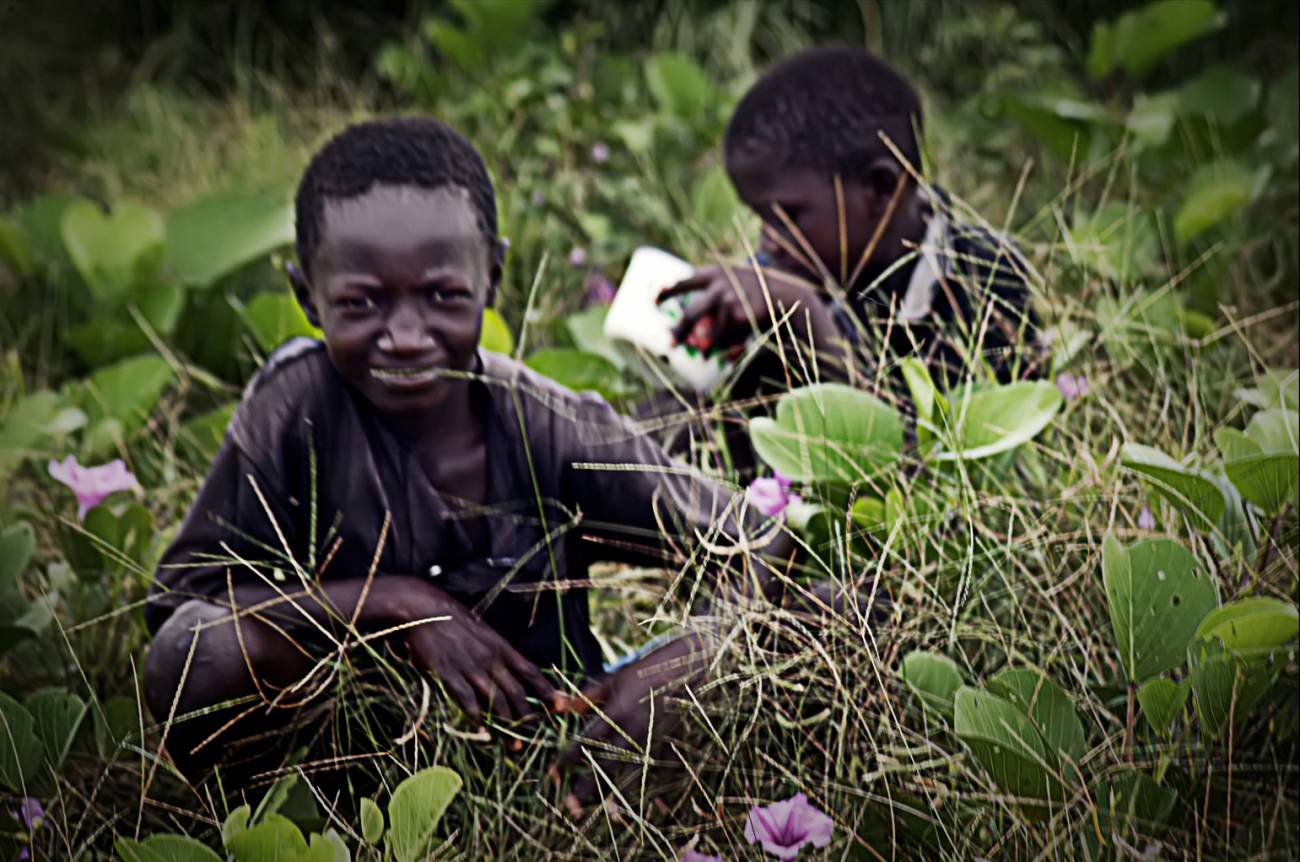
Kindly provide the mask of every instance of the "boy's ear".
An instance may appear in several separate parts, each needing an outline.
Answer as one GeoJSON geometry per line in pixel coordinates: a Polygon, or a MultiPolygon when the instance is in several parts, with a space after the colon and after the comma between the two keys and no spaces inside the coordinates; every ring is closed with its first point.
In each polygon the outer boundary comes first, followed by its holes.
{"type": "Polygon", "coordinates": [[[489,281],[488,294],[486,300],[486,308],[494,305],[498,288],[503,275],[505,259],[509,246],[509,239],[502,237],[493,245],[490,251],[489,270],[489,281]]]}
{"type": "Polygon", "coordinates": [[[290,281],[296,298],[306,317],[313,327],[320,329],[321,325],[319,312],[316,306],[311,286],[304,272],[291,260],[285,263],[285,271],[290,281]]]}
{"type": "Polygon", "coordinates": [[[900,180],[903,176],[903,167],[894,159],[888,156],[877,158],[868,167],[863,181],[869,193],[869,205],[875,215],[882,215],[887,208],[900,180]]]}

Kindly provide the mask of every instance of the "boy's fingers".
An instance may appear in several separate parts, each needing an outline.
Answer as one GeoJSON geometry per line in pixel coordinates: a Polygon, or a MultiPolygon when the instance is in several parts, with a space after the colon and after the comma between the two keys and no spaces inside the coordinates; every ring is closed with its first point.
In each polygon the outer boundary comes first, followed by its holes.
{"type": "Polygon", "coordinates": [[[462,676],[448,676],[443,678],[443,684],[453,697],[472,724],[477,725],[481,724],[482,716],[475,693],[470,685],[462,676]]]}
{"type": "Polygon", "coordinates": [[[662,290],[655,301],[659,303],[671,298],[698,290],[708,285],[716,276],[716,272],[712,268],[701,270],[662,290]]]}
{"type": "Polygon", "coordinates": [[[493,665],[490,672],[493,680],[515,714],[516,719],[521,719],[532,711],[528,705],[524,688],[511,672],[503,665],[493,665]]]}
{"type": "Polygon", "coordinates": [[[515,673],[536,695],[544,700],[549,700],[555,693],[555,687],[545,675],[530,661],[512,649],[506,654],[508,663],[515,673]]]}
{"type": "Polygon", "coordinates": [[[475,672],[468,675],[468,679],[478,693],[480,701],[485,706],[487,711],[498,717],[509,721],[515,718],[508,698],[496,687],[488,676],[481,672],[475,672]]]}

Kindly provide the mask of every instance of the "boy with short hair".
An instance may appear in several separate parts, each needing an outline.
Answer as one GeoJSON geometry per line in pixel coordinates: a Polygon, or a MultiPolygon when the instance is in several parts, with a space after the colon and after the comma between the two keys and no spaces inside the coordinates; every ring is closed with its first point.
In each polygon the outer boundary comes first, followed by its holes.
{"type": "Polygon", "coordinates": [[[583,735],[628,744],[609,727],[617,722],[635,740],[649,729],[651,702],[699,668],[710,647],[702,636],[679,637],[602,679],[601,653],[590,629],[585,571],[592,560],[618,559],[674,567],[692,557],[721,586],[774,595],[778,579],[748,548],[785,558],[786,538],[758,539],[761,525],[736,495],[671,460],[595,394],[576,394],[510,359],[479,348],[482,313],[493,302],[506,247],[498,237],[494,189],[480,155],[463,137],[429,118],[375,120],[347,128],[318,151],[302,178],[296,198],[298,270],[291,274],[297,298],[325,341],[297,340],[278,350],[250,384],[202,488],[159,568],[145,616],[154,638],[145,666],[144,692],[151,711],[166,727],[166,745],[182,771],[193,777],[247,747],[245,772],[264,769],[290,716],[319,692],[362,637],[385,639],[438,680],[474,723],[487,712],[516,721],[558,698],[552,671],[589,684],[588,693],[606,703],[583,735]]]}
{"type": "Polygon", "coordinates": [[[778,63],[745,93],[728,124],[724,141],[725,167],[741,200],[763,220],[763,240],[756,266],[710,267],[666,290],[664,297],[699,290],[676,328],[678,340],[706,350],[732,349],[788,314],[796,345],[811,346],[824,361],[821,372],[832,379],[852,377],[852,358],[883,359],[888,371],[904,356],[919,356],[942,386],[991,374],[1004,382],[1037,372],[1036,323],[1026,279],[1028,265],[1010,241],[996,233],[954,222],[941,192],[918,186],[908,167],[920,165],[921,102],[902,75],[862,49],[837,45],[806,51],[778,63]]]}

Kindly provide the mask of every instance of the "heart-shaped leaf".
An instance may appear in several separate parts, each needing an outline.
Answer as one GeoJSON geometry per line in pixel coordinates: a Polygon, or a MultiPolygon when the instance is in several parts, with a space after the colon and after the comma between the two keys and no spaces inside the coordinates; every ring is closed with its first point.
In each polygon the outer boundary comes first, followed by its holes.
{"type": "Polygon", "coordinates": [[[166,223],[166,259],[170,268],[185,284],[200,288],[207,287],[244,265],[294,241],[293,207],[284,195],[237,191],[227,191],[208,196],[169,213],[166,223]]]}
{"type": "Polygon", "coordinates": [[[1086,743],[1084,729],[1071,700],[1061,687],[1039,670],[1008,668],[987,681],[988,690],[1025,711],[1053,750],[1068,759],[1069,763],[1076,765],[1083,759],[1086,743]]]}
{"type": "Polygon", "coordinates": [[[927,709],[951,722],[953,718],[953,700],[955,693],[965,682],[957,664],[945,656],[927,652],[913,651],[903,658],[901,675],[904,682],[927,709]]]}
{"type": "Polygon", "coordinates": [[[35,721],[34,730],[41,740],[48,763],[56,770],[60,768],[76,733],[87,712],[87,705],[79,696],[61,688],[47,688],[34,693],[26,699],[24,705],[35,721]]]}
{"type": "Polygon", "coordinates": [[[1272,660],[1269,654],[1244,655],[1228,649],[1220,638],[1198,637],[1192,640],[1187,649],[1191,686],[1196,698],[1197,712],[1207,733],[1216,739],[1231,727],[1240,728],[1267,693],[1281,671],[1282,663],[1272,660]]]}
{"type": "Polygon", "coordinates": [[[122,301],[133,284],[154,272],[161,261],[165,231],[161,216],[150,208],[133,201],[120,202],[107,216],[92,202],[82,200],[66,206],[61,216],[62,236],[69,256],[97,302],[106,307],[114,307],[122,301]]]}
{"type": "Polygon", "coordinates": [[[984,690],[963,686],[954,695],[954,730],[988,772],[999,789],[1010,795],[1037,800],[1060,802],[1065,799],[1065,792],[1058,776],[1056,758],[1047,748],[1040,733],[1023,709],[984,690]]]}
{"type": "Polygon", "coordinates": [[[1103,540],[1103,579],[1113,629],[1122,664],[1130,681],[1139,683],[1179,666],[1199,622],[1218,603],[1214,585],[1185,547],[1174,541],[1162,538],[1140,541],[1127,548],[1111,535],[1103,540]]]}
{"type": "Polygon", "coordinates": [[[1185,680],[1181,683],[1176,683],[1166,678],[1159,677],[1147,681],[1138,688],[1136,695],[1142,711],[1151,727],[1162,736],[1167,736],[1174,721],[1181,715],[1190,690],[1190,682],[1185,680]]]}
{"type": "Polygon", "coordinates": [[[117,419],[126,430],[142,424],[173,377],[173,371],[165,360],[155,355],[142,355],[123,360],[111,366],[97,370],[87,382],[87,391],[83,400],[82,407],[92,422],[106,418],[117,419]]]}
{"type": "Polygon", "coordinates": [[[398,862],[414,862],[430,852],[434,832],[445,811],[462,786],[462,780],[456,772],[446,767],[432,767],[417,772],[401,782],[394,791],[388,806],[389,829],[387,837],[387,848],[398,862]]]}
{"type": "Polygon", "coordinates": [[[1218,639],[1230,650],[1248,655],[1271,651],[1295,638],[1300,627],[1300,617],[1294,604],[1269,597],[1247,597],[1217,608],[1205,616],[1196,629],[1195,636],[1218,639]]]}
{"type": "Polygon", "coordinates": [[[278,862],[285,859],[297,860],[308,852],[308,843],[298,827],[290,819],[278,814],[270,814],[257,824],[235,834],[226,842],[226,847],[239,862],[278,862]]]}
{"type": "Polygon", "coordinates": [[[532,369],[577,392],[594,391],[607,398],[617,397],[625,391],[619,370],[602,356],[577,350],[560,348],[539,350],[526,358],[525,364],[532,369]]]}
{"type": "Polygon", "coordinates": [[[1180,464],[1167,454],[1155,448],[1135,443],[1126,443],[1120,451],[1121,464],[1146,476],[1170,502],[1185,513],[1199,529],[1211,530],[1222,516],[1225,504],[1222,493],[1212,480],[1180,464]]]}
{"type": "Polygon", "coordinates": [[[1253,170],[1239,163],[1231,161],[1220,161],[1205,165],[1198,169],[1189,182],[1188,191],[1174,219],[1175,234],[1180,244],[1185,244],[1210,228],[1225,220],[1258,196],[1268,181],[1270,168],[1266,165],[1253,170]]]}
{"type": "Polygon", "coordinates": [[[1049,425],[1063,403],[1063,398],[1054,383],[1043,381],[1024,381],[1003,386],[975,389],[966,387],[947,394],[950,426],[944,435],[945,449],[932,457],[935,461],[971,460],[991,457],[1013,449],[1029,441],[1049,425]]]}
{"type": "Polygon", "coordinates": [[[896,412],[885,403],[868,394],[841,384],[817,384],[788,392],[778,402],[775,420],[759,416],[750,421],[750,434],[756,452],[763,461],[782,474],[797,481],[812,481],[848,484],[867,482],[892,466],[900,456],[903,443],[902,423],[896,412]]]}

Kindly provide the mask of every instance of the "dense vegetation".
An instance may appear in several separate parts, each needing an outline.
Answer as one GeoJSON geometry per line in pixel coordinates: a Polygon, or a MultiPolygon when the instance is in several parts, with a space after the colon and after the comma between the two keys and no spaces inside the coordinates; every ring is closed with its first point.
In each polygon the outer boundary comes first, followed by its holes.
{"type": "MultiPolygon", "coordinates": [[[[1132,8],[1103,3],[1074,18],[1031,3],[909,4],[542,4],[454,0],[385,33],[361,62],[313,54],[310,75],[234,54],[233,88],[164,73],[145,56],[124,85],[74,125],[46,116],[41,152],[5,178],[0,231],[0,484],[0,801],[0,855],[39,858],[417,858],[434,846],[437,858],[674,858],[686,847],[736,860],[763,855],[744,835],[750,808],[803,793],[835,822],[825,858],[1274,858],[1300,853],[1297,771],[1297,436],[1298,130],[1295,13],[1281,4],[1167,0],[1132,8]],[[802,499],[784,515],[823,577],[884,585],[893,600],[886,615],[849,614],[819,631],[784,611],[751,608],[725,617],[726,658],[687,710],[689,731],[637,795],[572,820],[543,772],[573,728],[548,722],[519,756],[469,737],[448,705],[423,706],[420,681],[396,676],[380,698],[425,732],[403,745],[373,736],[372,795],[336,811],[311,794],[311,774],[285,776],[255,809],[187,787],[159,754],[161,729],[140,705],[137,678],[147,639],[140,608],[157,559],[194,495],[248,375],[287,336],[311,332],[280,275],[293,238],[289,194],[309,152],[350,118],[388,111],[429,111],[479,144],[495,174],[509,269],[484,339],[568,384],[630,407],[656,384],[628,353],[601,336],[602,301],[634,246],[653,243],[696,261],[742,255],[756,232],[719,166],[718,143],[731,106],[763,62],[848,28],[909,73],[927,96],[926,177],[953,193],[964,217],[1010,228],[1032,258],[1036,301],[1053,337],[1051,380],[939,392],[918,368],[907,374],[913,441],[895,405],[837,387],[804,387],[749,427],[764,465],[793,480],[802,499]],[[121,458],[137,481],[79,513],[62,462],[70,455],[86,466],[121,458]]],[[[613,658],[684,618],[676,572],[609,569],[598,572],[597,632],[613,658]]]]}

